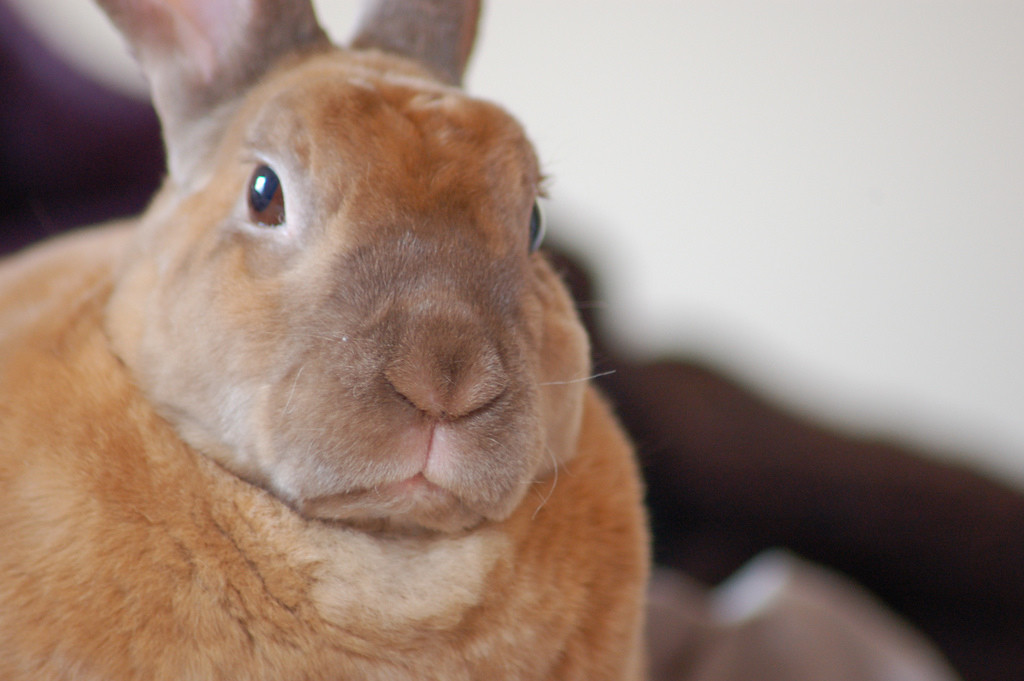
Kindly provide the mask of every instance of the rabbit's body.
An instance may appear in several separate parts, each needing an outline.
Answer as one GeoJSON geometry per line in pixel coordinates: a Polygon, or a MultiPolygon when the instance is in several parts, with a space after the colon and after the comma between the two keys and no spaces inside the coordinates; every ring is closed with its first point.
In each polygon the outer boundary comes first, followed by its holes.
{"type": "Polygon", "coordinates": [[[300,5],[236,0],[203,3],[111,0],[104,4],[135,45],[151,79],[167,137],[171,176],[138,223],[100,228],[47,243],[0,265],[0,679],[632,679],[641,677],[641,624],[648,553],[640,486],[631,449],[603,401],[588,385],[587,344],[570,299],[542,256],[531,253],[529,225],[540,172],[519,125],[502,112],[430,77],[453,64],[330,48],[300,5]],[[284,194],[252,197],[279,177],[284,194]],[[244,38],[232,27],[235,15],[251,18],[244,38]]]}
{"type": "Polygon", "coordinates": [[[4,353],[0,432],[3,544],[0,560],[0,678],[147,679],[299,679],[624,678],[638,665],[635,622],[639,588],[636,555],[643,552],[637,486],[626,443],[598,398],[588,396],[578,454],[557,479],[547,478],[507,520],[453,535],[413,537],[376,535],[301,517],[270,494],[237,478],[183,444],[169,425],[155,413],[109,348],[100,321],[110,286],[108,250],[126,234],[107,231],[74,237],[33,254],[40,269],[56,263],[64,281],[82,283],[35,305],[30,322],[8,332],[4,353]],[[98,262],[74,272],[58,261],[94,253],[98,262]]]}

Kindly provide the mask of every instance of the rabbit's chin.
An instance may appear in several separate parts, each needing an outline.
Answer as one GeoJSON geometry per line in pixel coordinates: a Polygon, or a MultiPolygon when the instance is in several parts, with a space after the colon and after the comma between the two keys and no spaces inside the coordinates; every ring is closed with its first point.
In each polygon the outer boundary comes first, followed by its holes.
{"type": "Polygon", "coordinates": [[[452,533],[475,527],[486,519],[484,514],[468,507],[457,495],[428,479],[422,472],[409,478],[368,489],[362,489],[299,501],[296,505],[299,512],[306,517],[337,522],[368,531],[409,533],[430,532],[452,533]]]}

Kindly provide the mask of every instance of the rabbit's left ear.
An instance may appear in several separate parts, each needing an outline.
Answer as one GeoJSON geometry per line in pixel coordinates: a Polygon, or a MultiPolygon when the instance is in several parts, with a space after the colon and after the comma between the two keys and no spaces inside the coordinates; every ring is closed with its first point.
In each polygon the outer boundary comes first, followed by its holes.
{"type": "Polygon", "coordinates": [[[374,48],[413,59],[450,84],[460,85],[475,40],[480,10],[480,0],[374,0],[366,3],[351,45],[355,49],[374,48]]]}
{"type": "Polygon", "coordinates": [[[178,183],[185,183],[193,176],[219,129],[210,116],[222,104],[231,100],[251,85],[284,54],[329,41],[317,22],[310,0],[97,0],[129,42],[149,82],[153,101],[162,122],[171,175],[178,183]]]}

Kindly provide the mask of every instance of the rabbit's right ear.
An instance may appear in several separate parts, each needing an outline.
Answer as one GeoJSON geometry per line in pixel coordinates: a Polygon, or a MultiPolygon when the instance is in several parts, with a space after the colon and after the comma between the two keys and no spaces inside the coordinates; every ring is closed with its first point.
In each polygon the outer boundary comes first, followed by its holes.
{"type": "Polygon", "coordinates": [[[162,123],[171,177],[180,184],[187,184],[208,152],[213,141],[220,131],[216,113],[221,106],[235,98],[285,55],[329,42],[316,19],[310,0],[97,0],[129,42],[150,84],[153,101],[162,123]]]}
{"type": "Polygon", "coordinates": [[[365,4],[351,47],[359,49],[374,48],[413,59],[451,85],[460,85],[475,40],[480,12],[481,0],[371,0],[365,4]]]}

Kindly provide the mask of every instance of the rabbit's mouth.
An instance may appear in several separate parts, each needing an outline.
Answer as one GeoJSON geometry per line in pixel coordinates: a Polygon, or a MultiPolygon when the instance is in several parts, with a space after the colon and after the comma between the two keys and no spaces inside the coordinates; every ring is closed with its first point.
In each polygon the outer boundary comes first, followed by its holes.
{"type": "MultiPolygon", "coordinates": [[[[301,493],[292,496],[292,505],[304,516],[366,528],[399,531],[424,531],[457,532],[506,515],[519,497],[530,469],[524,457],[515,457],[516,461],[495,468],[496,451],[487,452],[483,439],[469,435],[463,425],[434,421],[421,421],[394,428],[393,446],[383,448],[390,453],[386,461],[369,465],[363,476],[333,476],[333,485],[316,487],[307,485],[301,493]]],[[[357,453],[350,451],[348,456],[337,457],[338,461],[356,458],[357,453]]],[[[491,431],[489,440],[498,441],[498,433],[491,431]]],[[[322,484],[325,478],[322,473],[317,480],[322,484]]]]}
{"type": "Polygon", "coordinates": [[[368,488],[318,497],[302,501],[299,510],[305,516],[324,520],[335,521],[370,530],[455,532],[476,526],[485,519],[485,515],[470,508],[457,495],[429,479],[421,472],[409,478],[368,488]]]}

